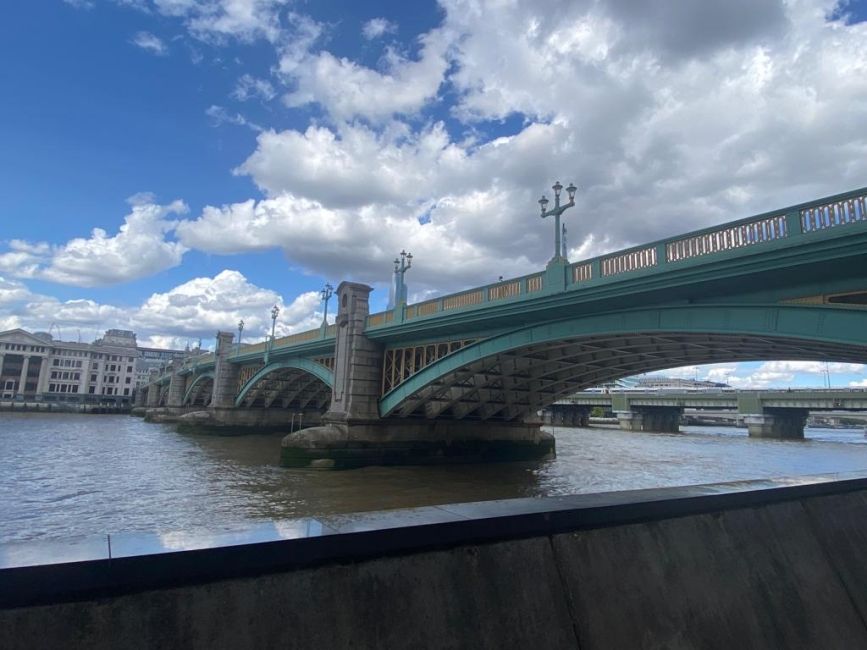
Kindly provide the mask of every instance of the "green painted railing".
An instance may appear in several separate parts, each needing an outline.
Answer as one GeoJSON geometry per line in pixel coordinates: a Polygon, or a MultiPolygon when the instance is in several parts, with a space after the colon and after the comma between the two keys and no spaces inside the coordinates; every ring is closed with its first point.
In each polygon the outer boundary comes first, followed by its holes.
{"type": "MultiPolygon", "coordinates": [[[[704,257],[736,252],[745,248],[813,234],[828,229],[867,221],[867,187],[785,208],[600,256],[569,265],[566,275],[566,284],[574,286],[644,270],[662,270],[669,265],[704,257]]],[[[403,319],[392,310],[369,315],[367,327],[376,328],[451,311],[483,308],[489,303],[504,300],[522,300],[545,290],[546,271],[463,291],[403,307],[403,319]]]]}

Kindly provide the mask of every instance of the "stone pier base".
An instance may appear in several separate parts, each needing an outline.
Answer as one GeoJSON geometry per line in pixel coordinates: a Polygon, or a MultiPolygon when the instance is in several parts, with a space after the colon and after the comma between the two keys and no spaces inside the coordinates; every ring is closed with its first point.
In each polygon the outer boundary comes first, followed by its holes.
{"type": "MultiPolygon", "coordinates": [[[[201,409],[201,407],[182,406],[178,407],[166,407],[145,408],[143,414],[145,421],[157,423],[172,423],[176,422],[184,415],[193,411],[201,409]]],[[[138,414],[141,412],[136,412],[134,408],[134,414],[138,414]]]]}
{"type": "Polygon", "coordinates": [[[618,412],[617,416],[621,430],[634,431],[668,433],[675,433],[679,432],[681,409],[676,407],[647,407],[624,412],[618,412]]]}
{"type": "Polygon", "coordinates": [[[553,426],[582,427],[587,427],[589,423],[591,407],[566,404],[553,404],[545,410],[545,421],[553,426]]]}
{"type": "Polygon", "coordinates": [[[280,432],[287,432],[307,426],[320,424],[322,415],[317,412],[294,412],[282,409],[223,409],[213,408],[203,409],[199,406],[198,410],[186,413],[174,420],[179,431],[210,433],[225,435],[239,435],[255,433],[280,432]]]}
{"type": "Polygon", "coordinates": [[[800,409],[782,409],[772,413],[768,412],[755,415],[746,415],[744,419],[750,437],[780,439],[804,439],[804,428],[808,412],[800,409]]]}
{"type": "Polygon", "coordinates": [[[555,440],[551,434],[541,431],[539,424],[447,421],[380,420],[374,422],[339,424],[331,423],[305,429],[286,436],[282,441],[281,464],[287,467],[312,467],[322,469],[347,469],[370,465],[389,465],[475,463],[547,459],[555,457],[555,440]]]}

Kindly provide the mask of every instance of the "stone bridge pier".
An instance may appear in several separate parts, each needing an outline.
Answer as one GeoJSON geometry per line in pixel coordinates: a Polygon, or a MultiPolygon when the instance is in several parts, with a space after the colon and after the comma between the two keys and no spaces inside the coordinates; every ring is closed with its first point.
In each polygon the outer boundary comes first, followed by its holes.
{"type": "Polygon", "coordinates": [[[150,380],[146,390],[145,406],[149,409],[155,408],[159,406],[160,396],[160,386],[156,383],[157,374],[157,370],[150,370],[149,377],[150,380]]]}
{"type": "Polygon", "coordinates": [[[664,433],[679,433],[679,426],[683,408],[664,406],[632,406],[630,410],[616,412],[621,430],[664,433]]]}
{"type": "Polygon", "coordinates": [[[396,417],[380,418],[379,411],[382,383],[383,348],[380,344],[368,338],[364,332],[369,311],[370,286],[343,281],[336,290],[338,301],[334,377],[330,407],[322,417],[322,424],[287,435],[282,442],[281,463],[285,466],[310,466],[318,468],[347,468],[375,464],[415,464],[522,460],[551,457],[554,453],[554,437],[541,430],[541,422],[498,422],[396,417]]]}
{"type": "Polygon", "coordinates": [[[744,421],[747,427],[750,437],[784,439],[803,439],[806,420],[809,414],[808,409],[786,408],[767,408],[760,414],[744,415],[744,421]]]}
{"type": "Polygon", "coordinates": [[[585,427],[589,426],[589,420],[592,407],[570,404],[555,404],[550,405],[546,410],[546,423],[555,426],[578,427],[585,427]]]}

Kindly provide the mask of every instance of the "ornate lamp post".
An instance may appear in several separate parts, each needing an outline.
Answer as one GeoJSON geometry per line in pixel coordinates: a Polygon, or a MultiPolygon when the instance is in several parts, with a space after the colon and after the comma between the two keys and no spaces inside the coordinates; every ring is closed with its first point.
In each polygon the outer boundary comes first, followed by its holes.
{"type": "Polygon", "coordinates": [[[572,183],[566,188],[569,198],[569,202],[562,205],[560,203],[560,196],[563,186],[557,181],[552,187],[555,197],[555,206],[550,210],[546,210],[549,200],[543,195],[539,201],[541,208],[541,219],[550,216],[555,216],[555,231],[554,254],[552,261],[554,261],[561,257],[565,258],[561,249],[561,234],[560,215],[567,209],[575,205],[574,198],[577,189],[572,183]]]}
{"type": "Polygon", "coordinates": [[[275,332],[276,320],[280,312],[280,310],[275,303],[271,311],[272,326],[270,338],[266,349],[265,362],[267,364],[269,359],[270,353],[273,348],[275,336],[275,332]]]}
{"type": "Polygon", "coordinates": [[[242,333],[244,328],[245,322],[241,319],[238,324],[238,336],[236,350],[236,354],[239,354],[240,352],[242,333]]]}
{"type": "Polygon", "coordinates": [[[321,299],[324,303],[323,327],[327,326],[327,321],[328,303],[333,294],[333,287],[327,282],[324,287],[320,292],[321,299]]]}
{"type": "Polygon", "coordinates": [[[400,254],[400,259],[395,258],[394,263],[394,272],[395,276],[394,287],[394,308],[407,302],[407,292],[404,278],[405,272],[411,268],[413,255],[402,250],[400,254]]]}

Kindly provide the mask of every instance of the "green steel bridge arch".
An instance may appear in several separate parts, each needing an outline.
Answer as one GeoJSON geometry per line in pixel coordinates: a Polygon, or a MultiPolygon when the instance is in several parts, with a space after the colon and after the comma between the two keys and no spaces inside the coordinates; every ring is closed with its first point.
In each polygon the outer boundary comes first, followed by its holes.
{"type": "Polygon", "coordinates": [[[243,406],[246,398],[264,381],[279,371],[299,371],[294,375],[300,375],[316,379],[327,391],[330,400],[330,392],[334,382],[332,371],[321,364],[306,358],[298,357],[271,363],[257,371],[243,386],[235,400],[235,407],[243,406]]]}
{"type": "Polygon", "coordinates": [[[625,376],[686,365],[722,362],[773,360],[802,360],[867,362],[867,310],[801,305],[717,305],[676,306],[625,310],[574,317],[537,324],[482,339],[421,369],[380,398],[380,417],[410,417],[518,420],[567,395],[585,388],[625,376]]]}
{"type": "Polygon", "coordinates": [[[189,402],[191,397],[194,393],[193,391],[205,380],[209,380],[213,382],[215,376],[213,371],[209,371],[197,375],[185,392],[182,404],[187,405],[189,402]]]}

